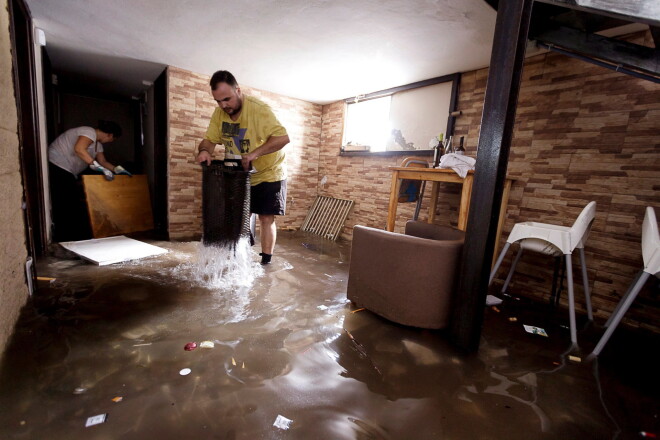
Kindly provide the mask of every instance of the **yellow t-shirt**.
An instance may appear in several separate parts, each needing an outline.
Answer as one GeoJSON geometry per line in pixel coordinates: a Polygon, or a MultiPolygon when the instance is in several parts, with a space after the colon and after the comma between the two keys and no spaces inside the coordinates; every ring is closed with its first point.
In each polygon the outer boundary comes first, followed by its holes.
{"type": "MultiPolygon", "coordinates": [[[[282,126],[275,116],[271,108],[263,102],[251,96],[244,96],[241,113],[235,122],[220,107],[216,108],[211,118],[205,137],[209,141],[215,144],[222,144],[225,148],[225,152],[233,154],[246,154],[261,146],[271,136],[282,136],[287,135],[286,129],[282,126]]],[[[251,177],[251,185],[256,185],[263,182],[275,182],[286,179],[286,171],[285,154],[283,149],[275,152],[262,156],[252,162],[252,166],[256,171],[251,177]]]]}

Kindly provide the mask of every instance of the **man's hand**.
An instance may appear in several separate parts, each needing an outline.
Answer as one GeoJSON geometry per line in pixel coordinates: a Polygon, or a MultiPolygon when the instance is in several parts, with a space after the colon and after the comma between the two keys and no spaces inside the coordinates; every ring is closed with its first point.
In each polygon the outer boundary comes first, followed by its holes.
{"type": "Polygon", "coordinates": [[[95,160],[89,166],[90,169],[96,172],[103,173],[106,180],[110,181],[114,180],[114,174],[108,169],[102,166],[95,160]]]}
{"type": "Polygon", "coordinates": [[[250,170],[251,162],[255,159],[257,158],[255,153],[253,152],[241,156],[242,165],[245,171],[249,171],[250,170]]]}
{"type": "Polygon", "coordinates": [[[199,163],[206,162],[207,165],[210,165],[211,163],[212,158],[209,152],[205,150],[201,150],[198,154],[195,160],[199,163]]]}
{"type": "Polygon", "coordinates": [[[121,174],[127,175],[130,177],[134,176],[133,175],[120,165],[116,165],[114,169],[114,173],[118,175],[121,174]]]}

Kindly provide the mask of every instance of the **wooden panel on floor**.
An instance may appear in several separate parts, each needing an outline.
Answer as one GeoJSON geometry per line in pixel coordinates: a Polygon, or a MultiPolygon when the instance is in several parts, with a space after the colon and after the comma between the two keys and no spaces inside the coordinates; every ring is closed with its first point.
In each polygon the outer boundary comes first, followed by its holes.
{"type": "Polygon", "coordinates": [[[135,175],[131,177],[123,175],[117,175],[113,181],[108,181],[101,175],[82,175],[83,182],[92,232],[94,238],[108,237],[133,232],[144,231],[153,229],[153,217],[147,179],[147,175],[135,175]]]}

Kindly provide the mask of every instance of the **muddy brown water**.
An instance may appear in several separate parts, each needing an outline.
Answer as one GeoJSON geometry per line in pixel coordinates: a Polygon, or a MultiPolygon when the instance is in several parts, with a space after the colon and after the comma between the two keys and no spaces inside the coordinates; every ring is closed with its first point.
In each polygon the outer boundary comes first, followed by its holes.
{"type": "MultiPolygon", "coordinates": [[[[657,368],[647,344],[657,347],[657,336],[620,332],[596,363],[568,362],[569,339],[564,310],[549,313],[547,306],[510,298],[496,310],[487,308],[480,350],[475,354],[463,354],[448,343],[447,331],[432,331],[396,325],[367,311],[358,311],[346,298],[350,245],[299,233],[282,232],[272,265],[256,268],[253,284],[236,287],[215,284],[193,269],[200,243],[151,242],[170,250],[168,255],[100,268],[73,257],[47,259],[39,263],[40,275],[57,278],[51,285],[42,284],[22,312],[0,368],[0,438],[5,439],[547,439],[639,438],[639,431],[658,432],[657,368]],[[550,337],[525,334],[522,323],[544,327],[550,337]],[[214,347],[184,351],[186,342],[213,341],[214,347]],[[85,428],[88,417],[107,413],[106,422],[85,428]],[[179,375],[184,367],[192,370],[187,376],[179,375]]],[[[602,329],[581,323],[580,344],[592,348],[602,329]]],[[[250,258],[257,262],[256,246],[250,258]]]]}

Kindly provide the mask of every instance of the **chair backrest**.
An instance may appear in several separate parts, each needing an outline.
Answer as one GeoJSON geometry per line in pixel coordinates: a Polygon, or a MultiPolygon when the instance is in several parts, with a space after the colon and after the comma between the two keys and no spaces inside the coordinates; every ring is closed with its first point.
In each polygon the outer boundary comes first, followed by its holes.
{"type": "MultiPolygon", "coordinates": [[[[421,189],[422,183],[421,181],[415,180],[403,179],[399,188],[398,198],[398,202],[401,203],[414,202],[418,200],[421,189]]],[[[429,166],[428,162],[415,158],[407,157],[401,162],[401,167],[413,167],[428,168],[429,166]]]]}
{"type": "Polygon", "coordinates": [[[660,235],[654,209],[653,207],[648,207],[647,206],[642,228],[642,253],[644,264],[644,271],[657,276],[660,272],[660,235]]]}
{"type": "Polygon", "coordinates": [[[595,216],[596,208],[596,201],[592,201],[588,204],[587,204],[575,221],[569,232],[571,245],[571,251],[578,247],[583,247],[587,239],[595,216]]]}

